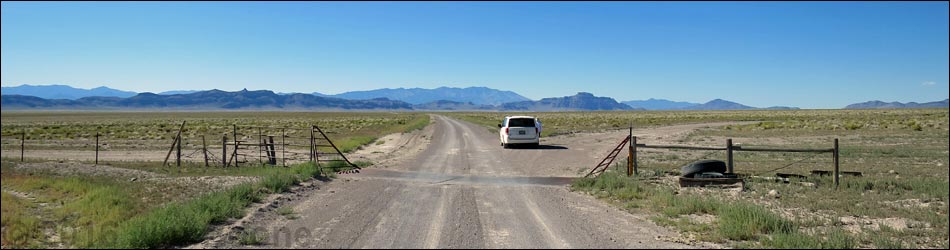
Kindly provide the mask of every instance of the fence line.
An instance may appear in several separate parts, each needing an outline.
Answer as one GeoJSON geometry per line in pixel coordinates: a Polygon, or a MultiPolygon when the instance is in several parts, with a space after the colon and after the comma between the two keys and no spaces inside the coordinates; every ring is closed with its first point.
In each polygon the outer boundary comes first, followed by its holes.
{"type": "MultiPolygon", "coordinates": [[[[714,147],[683,145],[658,145],[642,144],[637,142],[638,138],[633,135],[633,128],[631,124],[629,129],[629,133],[626,141],[629,141],[628,148],[627,176],[638,175],[639,171],[638,154],[638,148],[653,149],[668,149],[691,150],[714,151],[726,151],[727,173],[734,173],[734,162],[733,153],[737,151],[754,152],[804,153],[816,153],[814,155],[779,168],[768,171],[763,173],[779,170],[815,157],[820,154],[829,153],[833,154],[833,163],[834,183],[836,187],[839,185],[839,167],[840,169],[839,159],[840,155],[839,138],[834,138],[832,148],[779,148],[751,147],[745,148],[738,145],[734,145],[732,138],[726,139],[726,147],[714,147]]],[[[598,170],[596,166],[594,170],[598,170]]]]}
{"type": "MultiPolygon", "coordinates": [[[[164,144],[168,149],[165,158],[166,163],[175,154],[175,165],[180,166],[182,161],[204,163],[205,166],[238,166],[243,163],[253,162],[255,158],[260,165],[268,164],[285,166],[289,163],[315,161],[317,156],[321,157],[318,162],[337,161],[333,156],[337,154],[337,158],[346,158],[336,152],[330,153],[323,144],[327,143],[327,139],[315,137],[313,131],[316,127],[300,128],[269,126],[242,126],[235,124],[210,130],[203,129],[198,133],[190,133],[185,122],[181,122],[178,131],[170,130],[173,140],[171,144],[164,144]],[[217,143],[208,143],[208,138],[223,138],[217,143]],[[263,154],[271,146],[269,156],[263,154]],[[273,141],[265,141],[269,137],[275,137],[273,141]],[[215,150],[221,154],[214,154],[215,150]]],[[[79,132],[65,133],[76,137],[58,139],[62,134],[42,133],[42,138],[27,138],[29,134],[26,130],[15,133],[6,133],[0,134],[5,145],[9,146],[11,141],[19,144],[20,162],[25,161],[26,144],[37,145],[41,149],[47,146],[71,148],[72,144],[64,144],[63,141],[77,141],[77,152],[86,152],[82,147],[95,146],[88,157],[98,166],[101,157],[100,151],[109,150],[117,145],[128,145],[134,147],[143,147],[142,151],[161,151],[161,143],[154,139],[144,139],[140,142],[136,139],[118,139],[119,143],[108,147],[101,147],[110,143],[113,138],[108,131],[104,133],[97,128],[94,132],[87,133],[79,132]],[[54,138],[44,139],[48,136],[54,138]]]]}

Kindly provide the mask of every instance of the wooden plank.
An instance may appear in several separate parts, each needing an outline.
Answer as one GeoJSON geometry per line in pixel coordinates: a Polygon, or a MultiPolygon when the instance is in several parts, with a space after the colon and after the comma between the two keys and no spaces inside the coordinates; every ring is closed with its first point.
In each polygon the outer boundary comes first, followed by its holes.
{"type": "Polygon", "coordinates": [[[664,149],[673,149],[696,150],[726,150],[726,148],[710,147],[692,146],[688,146],[666,145],[652,145],[640,144],[636,146],[639,147],[643,148],[664,149]]]}
{"type": "Polygon", "coordinates": [[[792,149],[760,148],[745,148],[737,146],[734,147],[734,151],[762,152],[778,152],[801,153],[830,153],[834,152],[834,149],[792,149]]]}
{"type": "Polygon", "coordinates": [[[693,178],[679,177],[679,183],[681,187],[702,187],[709,186],[728,185],[741,184],[744,190],[744,180],[740,178],[693,178]]]}

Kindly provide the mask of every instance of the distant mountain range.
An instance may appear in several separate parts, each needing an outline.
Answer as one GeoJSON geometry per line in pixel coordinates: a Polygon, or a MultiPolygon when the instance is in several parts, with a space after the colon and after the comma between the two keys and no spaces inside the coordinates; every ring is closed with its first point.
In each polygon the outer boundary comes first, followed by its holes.
{"type": "Polygon", "coordinates": [[[166,91],[158,93],[156,94],[161,95],[172,95],[185,94],[189,94],[198,92],[202,92],[198,90],[173,90],[171,91],[166,91]]]}
{"type": "Polygon", "coordinates": [[[0,102],[5,109],[150,109],[165,109],[170,108],[186,110],[214,110],[218,109],[235,110],[271,110],[275,109],[288,110],[309,110],[313,109],[330,110],[338,109],[343,110],[411,110],[413,106],[409,103],[382,98],[367,100],[349,100],[337,98],[320,97],[307,94],[301,94],[279,95],[271,91],[244,91],[229,92],[218,90],[211,90],[187,94],[169,95],[161,95],[150,93],[143,93],[128,98],[108,97],[86,97],[75,100],[61,99],[45,99],[31,96],[15,95],[1,95],[0,102]]]}
{"type": "Polygon", "coordinates": [[[757,109],[780,110],[789,110],[800,109],[796,107],[791,107],[777,106],[765,108],[757,108],[721,99],[715,99],[706,103],[698,104],[700,103],[680,102],[672,101],[661,99],[650,99],[648,100],[639,100],[623,102],[623,103],[635,108],[640,108],[648,110],[748,110],[757,109]]]}
{"type": "Polygon", "coordinates": [[[689,106],[681,109],[688,110],[743,110],[756,109],[756,108],[733,102],[720,99],[715,99],[706,103],[697,105],[689,106]]]}
{"type": "Polygon", "coordinates": [[[597,97],[592,94],[584,92],[581,92],[573,96],[551,98],[545,98],[538,101],[526,101],[506,103],[500,106],[500,110],[519,110],[542,111],[555,111],[578,110],[634,110],[634,108],[624,104],[619,103],[613,99],[608,97],[597,97]]]}
{"type": "Polygon", "coordinates": [[[662,99],[654,99],[653,98],[646,100],[638,100],[621,102],[633,108],[641,108],[647,110],[677,110],[682,109],[687,107],[700,105],[699,103],[681,102],[673,101],[662,99]]]}
{"type": "Polygon", "coordinates": [[[51,110],[74,109],[99,110],[134,109],[217,110],[269,110],[278,109],[301,110],[469,110],[513,110],[536,111],[585,110],[632,110],[629,106],[618,103],[611,98],[594,96],[588,93],[579,93],[574,96],[555,98],[546,98],[539,101],[529,101],[506,103],[499,106],[442,100],[416,105],[401,101],[382,98],[363,100],[353,100],[331,97],[322,97],[309,94],[289,94],[283,95],[264,90],[254,91],[245,90],[232,92],[217,90],[212,90],[185,94],[161,95],[150,93],[142,93],[128,98],[110,97],[86,97],[75,100],[63,99],[46,99],[32,96],[16,95],[0,95],[0,104],[5,109],[46,109],[51,110]]]}
{"type": "Polygon", "coordinates": [[[435,89],[410,88],[384,89],[380,89],[364,91],[354,91],[333,95],[327,95],[319,93],[312,93],[317,96],[333,97],[358,100],[362,99],[385,98],[404,101],[413,104],[422,104],[436,101],[445,100],[464,103],[470,102],[478,105],[499,105],[505,103],[523,101],[529,101],[531,100],[511,91],[504,91],[483,87],[454,88],[448,87],[440,87],[435,89]]]}
{"type": "Polygon", "coordinates": [[[101,87],[90,89],[75,88],[67,85],[22,85],[14,87],[4,87],[0,88],[0,92],[4,95],[17,95],[32,96],[47,99],[62,99],[75,100],[80,98],[97,96],[102,97],[118,97],[123,98],[135,96],[138,93],[118,90],[105,87],[101,87]]]}
{"type": "Polygon", "coordinates": [[[465,103],[445,100],[438,100],[440,101],[429,102],[429,103],[413,105],[413,108],[417,110],[437,110],[460,111],[468,111],[489,110],[493,110],[497,109],[497,106],[484,104],[481,105],[470,102],[465,103]]]}
{"type": "MultiPolygon", "coordinates": [[[[130,92],[103,87],[83,89],[62,85],[23,85],[14,87],[2,87],[3,109],[152,109],[165,108],[188,109],[396,109],[429,110],[511,110],[534,111],[583,110],[747,110],[754,109],[777,110],[790,110],[799,108],[778,106],[763,108],[757,108],[717,98],[705,103],[680,102],[661,99],[636,100],[619,103],[610,97],[597,97],[589,93],[582,92],[572,96],[549,98],[533,101],[514,92],[481,87],[456,88],[444,87],[433,89],[410,88],[384,89],[347,92],[335,95],[291,93],[275,93],[271,91],[243,91],[229,92],[218,90],[203,91],[195,90],[179,90],[162,92],[158,94],[130,92]]],[[[948,100],[935,102],[921,103],[912,102],[908,103],[874,101],[849,105],[845,109],[935,108],[948,108],[948,100]]]]}
{"type": "Polygon", "coordinates": [[[852,104],[845,107],[845,109],[889,109],[912,108],[946,108],[950,107],[950,99],[945,99],[947,100],[931,102],[923,103],[910,102],[906,103],[896,102],[890,102],[890,103],[879,101],[871,101],[862,103],[852,104]]]}

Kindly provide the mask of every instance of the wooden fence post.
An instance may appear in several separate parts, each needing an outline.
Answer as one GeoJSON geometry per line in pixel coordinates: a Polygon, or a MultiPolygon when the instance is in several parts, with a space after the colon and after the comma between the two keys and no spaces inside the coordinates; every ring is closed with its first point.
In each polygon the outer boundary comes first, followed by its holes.
{"type": "Polygon", "coordinates": [[[631,157],[633,170],[635,175],[639,176],[638,169],[638,162],[637,141],[637,137],[633,136],[631,136],[631,142],[632,146],[631,151],[632,156],[631,157]]]}
{"type": "Polygon", "coordinates": [[[276,149],[273,136],[267,136],[268,140],[267,148],[268,156],[268,163],[271,165],[276,166],[277,161],[276,156],[276,149]]]}
{"type": "Polygon", "coordinates": [[[635,141],[633,141],[632,132],[632,124],[629,128],[628,139],[629,144],[628,145],[628,149],[627,170],[627,176],[629,177],[633,175],[633,160],[634,153],[633,149],[634,147],[635,141]]]}
{"type": "Polygon", "coordinates": [[[185,126],[185,122],[184,120],[180,126],[180,127],[173,143],[170,147],[162,166],[164,167],[167,163],[168,160],[171,154],[174,150],[177,143],[180,143],[181,131],[182,131],[184,126],[185,126]]]}
{"type": "Polygon", "coordinates": [[[234,146],[233,155],[232,155],[234,159],[233,161],[235,165],[235,167],[238,167],[239,166],[238,155],[238,150],[239,144],[238,142],[236,125],[232,125],[233,131],[234,146]]]}
{"type": "Polygon", "coordinates": [[[227,141],[227,137],[226,132],[222,137],[222,157],[221,155],[222,163],[222,167],[227,168],[228,166],[227,146],[226,145],[227,141]]]}
{"type": "Polygon", "coordinates": [[[98,130],[97,129],[96,138],[96,145],[95,150],[96,148],[95,157],[95,165],[98,165],[99,153],[100,146],[99,141],[100,134],[98,130]]]}
{"type": "Polygon", "coordinates": [[[180,136],[179,134],[178,141],[176,148],[176,165],[177,167],[181,167],[181,147],[182,141],[180,136]]]}
{"type": "Polygon", "coordinates": [[[286,144],[285,142],[286,134],[284,129],[281,129],[281,144],[282,142],[281,151],[282,155],[281,158],[281,162],[283,167],[286,167],[286,144]]]}
{"type": "Polygon", "coordinates": [[[258,130],[258,135],[259,147],[258,145],[259,151],[259,155],[258,159],[259,161],[259,165],[262,166],[264,165],[263,158],[263,153],[264,149],[263,147],[265,143],[262,132],[262,128],[259,127],[258,130]]]}
{"type": "Polygon", "coordinates": [[[836,189],[838,188],[839,184],[839,152],[840,154],[839,147],[839,142],[838,138],[835,138],[834,141],[833,153],[834,165],[834,182],[836,189]]]}
{"type": "Polygon", "coordinates": [[[20,161],[22,162],[26,159],[24,158],[25,144],[25,130],[21,132],[21,154],[20,161]]]}
{"type": "Polygon", "coordinates": [[[312,125],[311,128],[311,132],[312,136],[314,139],[312,140],[314,146],[313,153],[314,163],[315,161],[316,165],[319,165],[319,157],[320,157],[319,153],[319,149],[318,145],[316,141],[314,130],[315,130],[318,128],[314,125],[312,125]]]}
{"type": "Polygon", "coordinates": [[[208,152],[207,149],[207,144],[205,135],[202,135],[202,150],[204,157],[205,168],[209,166],[208,152]]]}
{"type": "Polygon", "coordinates": [[[310,161],[313,162],[313,147],[314,149],[313,142],[313,125],[311,125],[310,128],[310,161]]]}
{"type": "Polygon", "coordinates": [[[727,163],[727,168],[728,166],[727,172],[731,174],[735,172],[734,171],[733,148],[734,150],[732,139],[727,139],[726,143],[727,163]]]}

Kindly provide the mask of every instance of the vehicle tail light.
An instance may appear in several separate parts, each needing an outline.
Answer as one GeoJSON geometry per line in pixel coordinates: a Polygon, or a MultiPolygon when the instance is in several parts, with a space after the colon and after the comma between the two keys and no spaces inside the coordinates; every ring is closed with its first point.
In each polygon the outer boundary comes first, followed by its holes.
{"type": "Polygon", "coordinates": [[[539,135],[539,131],[537,127],[535,127],[536,135],[539,135]]]}
{"type": "Polygon", "coordinates": [[[508,135],[509,133],[509,128],[505,128],[505,134],[508,135]]]}

